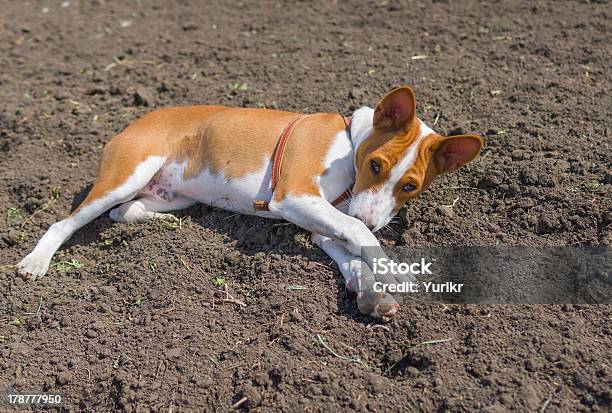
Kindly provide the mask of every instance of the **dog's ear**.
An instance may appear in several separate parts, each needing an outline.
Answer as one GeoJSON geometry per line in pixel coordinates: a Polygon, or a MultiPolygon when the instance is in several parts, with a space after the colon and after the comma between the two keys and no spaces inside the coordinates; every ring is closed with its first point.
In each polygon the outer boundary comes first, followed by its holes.
{"type": "Polygon", "coordinates": [[[479,136],[475,135],[456,135],[458,136],[440,137],[439,141],[437,142],[433,159],[438,174],[451,172],[468,163],[474,159],[479,153],[484,143],[483,139],[479,136]]]}
{"type": "Polygon", "coordinates": [[[408,85],[394,89],[381,99],[377,105],[374,112],[373,123],[374,127],[378,129],[390,132],[398,132],[407,129],[411,122],[415,119],[416,113],[416,102],[414,93],[408,85]]]}

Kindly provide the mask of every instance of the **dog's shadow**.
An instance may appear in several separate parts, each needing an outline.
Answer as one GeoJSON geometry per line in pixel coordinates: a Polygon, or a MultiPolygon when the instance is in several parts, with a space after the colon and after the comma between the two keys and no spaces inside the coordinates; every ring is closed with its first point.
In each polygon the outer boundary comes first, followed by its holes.
{"type": "MultiPolygon", "coordinates": [[[[336,297],[338,312],[365,324],[372,322],[371,318],[361,315],[357,307],[355,294],[345,289],[344,280],[335,263],[321,250],[310,242],[310,232],[286,221],[239,214],[201,204],[197,204],[189,208],[170,212],[176,216],[200,226],[209,231],[213,231],[228,237],[232,246],[243,255],[252,257],[259,253],[272,254],[281,254],[288,258],[287,262],[307,264],[314,261],[316,267],[322,267],[334,274],[335,285],[329,285],[329,288],[336,288],[337,292],[336,297]]],[[[92,245],[100,243],[100,233],[115,225],[123,225],[109,220],[107,211],[79,230],[64,245],[62,249],[80,245],[92,245]]],[[[71,205],[71,212],[75,210],[87,196],[93,185],[89,184],[74,195],[71,205]]],[[[140,225],[159,225],[152,221],[140,225]]],[[[279,278],[279,282],[283,283],[288,280],[279,278]]],[[[252,275],[259,278],[259,273],[252,275]]]]}

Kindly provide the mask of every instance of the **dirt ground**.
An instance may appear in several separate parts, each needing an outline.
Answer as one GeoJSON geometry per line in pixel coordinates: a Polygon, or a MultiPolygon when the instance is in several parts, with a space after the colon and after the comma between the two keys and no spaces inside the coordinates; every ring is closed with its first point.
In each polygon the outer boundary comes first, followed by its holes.
{"type": "Polygon", "coordinates": [[[182,223],[113,224],[105,215],[78,232],[59,252],[47,277],[30,284],[14,277],[13,267],[33,246],[50,224],[62,218],[91,185],[104,143],[133,120],[155,107],[199,103],[274,107],[304,112],[339,111],[347,114],[361,105],[373,105],[391,87],[411,83],[417,94],[419,115],[441,133],[474,132],[486,136],[487,144],[480,158],[457,174],[438,179],[428,192],[402,210],[393,230],[378,234],[385,245],[608,245],[612,244],[611,66],[612,60],[611,13],[609,1],[260,1],[256,2],[118,1],[0,1],[0,274],[0,389],[56,391],[66,395],[65,412],[227,411],[236,402],[241,411],[545,411],[550,412],[609,411],[611,403],[611,306],[607,305],[518,306],[404,305],[396,318],[382,328],[358,313],[354,297],[346,293],[339,274],[323,252],[311,246],[307,233],[293,225],[233,214],[200,205],[181,212],[182,223]],[[224,279],[229,291],[247,306],[221,302],[214,297],[215,279],[224,279]]]}

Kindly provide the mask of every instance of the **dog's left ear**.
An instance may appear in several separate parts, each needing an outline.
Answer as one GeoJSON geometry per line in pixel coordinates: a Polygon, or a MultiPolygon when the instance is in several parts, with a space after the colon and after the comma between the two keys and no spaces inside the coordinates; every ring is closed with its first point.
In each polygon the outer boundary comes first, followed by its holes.
{"type": "Polygon", "coordinates": [[[376,107],[374,112],[373,121],[374,128],[391,132],[398,132],[406,129],[415,118],[416,114],[416,100],[413,90],[408,86],[403,86],[393,90],[383,97],[376,107]]]}
{"type": "Polygon", "coordinates": [[[434,154],[433,160],[438,174],[451,172],[468,163],[474,159],[479,153],[484,143],[483,139],[479,136],[475,135],[456,135],[458,136],[441,137],[434,154]]]}

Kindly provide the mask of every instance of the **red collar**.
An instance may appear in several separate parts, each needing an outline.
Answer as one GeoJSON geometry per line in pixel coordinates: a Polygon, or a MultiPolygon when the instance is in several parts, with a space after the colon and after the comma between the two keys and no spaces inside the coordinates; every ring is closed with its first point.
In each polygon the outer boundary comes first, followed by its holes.
{"type": "MultiPolygon", "coordinates": [[[[281,170],[284,151],[288,140],[296,125],[302,120],[308,117],[310,115],[299,115],[290,121],[284,129],[280,136],[272,156],[272,161],[273,163],[271,177],[271,187],[273,193],[278,182],[281,170]]],[[[352,196],[351,185],[337,198],[332,203],[333,206],[337,207],[352,196]]],[[[254,200],[253,205],[255,211],[269,211],[268,202],[261,200],[254,200]]],[[[350,128],[351,127],[352,117],[346,117],[342,116],[347,131],[350,137],[351,133],[350,128]]]]}

